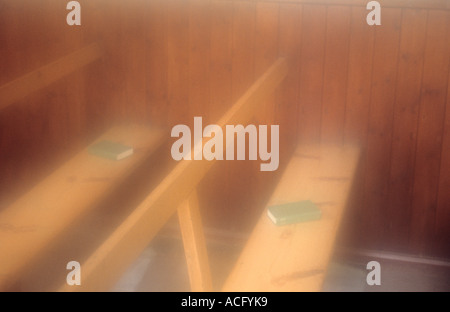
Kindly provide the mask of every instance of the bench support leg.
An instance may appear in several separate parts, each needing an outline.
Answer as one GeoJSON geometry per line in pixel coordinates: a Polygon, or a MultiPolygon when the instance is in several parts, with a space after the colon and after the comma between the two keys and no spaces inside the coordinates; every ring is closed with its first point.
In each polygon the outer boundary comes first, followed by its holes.
{"type": "Polygon", "coordinates": [[[206,246],[202,225],[197,194],[195,190],[188,200],[184,201],[178,209],[178,215],[184,246],[192,291],[197,292],[212,291],[212,286],[210,270],[206,246]]]}

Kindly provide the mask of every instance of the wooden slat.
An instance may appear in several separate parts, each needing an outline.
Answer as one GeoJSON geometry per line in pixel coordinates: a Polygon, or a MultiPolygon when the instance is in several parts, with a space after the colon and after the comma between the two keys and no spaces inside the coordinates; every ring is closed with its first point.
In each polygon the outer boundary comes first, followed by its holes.
{"type": "Polygon", "coordinates": [[[396,84],[396,98],[394,110],[394,124],[392,141],[389,191],[386,215],[389,223],[384,235],[390,239],[385,244],[387,248],[391,248],[399,252],[408,251],[408,245],[411,217],[411,205],[416,145],[419,108],[423,67],[423,56],[425,45],[427,18],[427,12],[423,10],[403,10],[397,79],[396,84]]]}
{"type": "MultiPolygon", "coordinates": [[[[255,75],[258,76],[266,71],[278,57],[279,19],[279,3],[256,3],[255,8],[255,28],[254,67],[255,75]]],[[[235,213],[240,214],[250,223],[249,227],[253,226],[257,216],[259,215],[258,207],[262,207],[267,200],[276,178],[279,171],[267,172],[261,172],[259,162],[250,161],[246,161],[238,164],[243,168],[239,170],[241,173],[246,172],[240,178],[238,183],[234,182],[235,186],[237,183],[240,191],[245,190],[244,195],[246,199],[241,196],[237,197],[241,205],[235,213]],[[251,205],[244,204],[251,203],[251,205]]],[[[274,125],[279,125],[275,120],[275,102],[277,94],[282,89],[278,89],[277,91],[267,97],[257,110],[251,124],[257,125],[274,125]]],[[[268,145],[271,145],[271,138],[268,134],[268,145]]],[[[282,124],[279,128],[283,128],[282,124]]]]}
{"type": "Polygon", "coordinates": [[[59,234],[68,226],[89,211],[97,203],[109,193],[156,149],[162,141],[162,131],[142,126],[122,126],[111,129],[99,139],[113,140],[133,147],[137,150],[133,156],[121,161],[113,161],[90,155],[85,149],[68,161],[61,167],[6,209],[0,212],[0,290],[8,289],[20,278],[20,274],[26,265],[41,255],[47,245],[57,239],[59,234]]]}
{"type": "Polygon", "coordinates": [[[366,11],[361,8],[352,8],[351,25],[351,33],[348,62],[348,79],[345,117],[344,138],[345,142],[360,143],[366,140],[369,111],[369,102],[370,98],[373,50],[374,27],[368,27],[364,18],[360,17],[365,15],[366,11]]]}
{"type": "MultiPolygon", "coordinates": [[[[210,105],[203,110],[207,112],[211,121],[217,121],[232,105],[232,67],[233,51],[232,47],[233,41],[233,3],[219,0],[215,0],[211,2],[211,6],[210,53],[209,75],[210,97],[210,105]]],[[[209,225],[213,224],[224,224],[224,216],[229,216],[227,209],[227,205],[222,199],[225,181],[228,174],[227,165],[217,166],[208,173],[198,187],[199,196],[202,200],[205,206],[214,207],[211,209],[204,210],[202,215],[204,219],[209,225]],[[220,182],[217,179],[218,176],[223,177],[220,182]]]]}
{"type": "Polygon", "coordinates": [[[302,11],[302,7],[297,5],[280,5],[279,30],[279,54],[285,57],[289,60],[290,68],[284,84],[278,93],[276,101],[276,124],[282,125],[285,130],[280,132],[280,155],[289,155],[293,150],[297,137],[297,125],[299,86],[300,63],[299,59],[301,44],[301,39],[302,11]]]}
{"type": "Polygon", "coordinates": [[[318,142],[320,139],[322,103],[324,58],[325,50],[326,28],[326,6],[305,5],[303,8],[302,25],[302,43],[300,59],[300,82],[299,97],[298,128],[298,136],[299,142],[303,143],[318,142]]]}
{"type": "Polygon", "coordinates": [[[254,56],[255,38],[254,34],[255,28],[255,3],[247,2],[235,2],[233,6],[233,38],[232,47],[233,51],[232,68],[232,100],[236,101],[247,88],[251,85],[255,78],[254,71],[254,56]]]}
{"type": "MultiPolygon", "coordinates": [[[[72,288],[64,284],[59,290],[66,291],[83,291],[106,290],[117,280],[131,262],[136,258],[173,214],[177,208],[191,193],[210,168],[213,162],[203,161],[193,161],[183,160],[173,169],[155,189],[130,215],[92,255],[82,264],[83,276],[83,285],[79,288],[72,288]]],[[[242,124],[248,121],[260,103],[279,85],[286,75],[287,71],[287,65],[285,59],[279,59],[255,82],[233,106],[217,123],[224,131],[226,124],[242,124]]],[[[205,144],[206,140],[200,143],[205,144]]]]}
{"type": "MultiPolygon", "coordinates": [[[[444,247],[450,245],[450,227],[448,226],[450,223],[450,192],[448,191],[450,188],[450,108],[450,92],[447,91],[447,99],[444,130],[443,133],[443,139],[441,160],[438,196],[438,201],[436,215],[436,231],[437,243],[444,247]]],[[[450,250],[447,248],[442,248],[442,251],[446,257],[450,257],[450,250]]],[[[450,72],[448,78],[448,86],[446,90],[450,90],[450,72]]]]}
{"type": "Polygon", "coordinates": [[[301,200],[311,200],[316,203],[322,212],[321,220],[276,227],[268,217],[266,208],[261,216],[248,242],[223,288],[224,291],[264,292],[269,291],[320,291],[342,214],[345,208],[358,161],[358,148],[349,146],[345,147],[329,145],[313,145],[309,146],[301,146],[297,149],[268,204],[278,204],[301,200]]]}
{"type": "Polygon", "coordinates": [[[146,48],[148,55],[146,60],[147,102],[150,112],[151,121],[162,123],[168,119],[167,99],[168,97],[168,43],[167,10],[167,0],[157,0],[155,1],[148,1],[147,38],[146,48]]]}
{"type": "Polygon", "coordinates": [[[209,65],[210,59],[210,36],[211,22],[210,18],[211,10],[210,1],[194,0],[189,0],[189,89],[189,116],[202,116],[205,123],[210,123],[216,121],[211,119],[210,115],[207,109],[210,105],[210,91],[209,80],[210,69],[209,65]]]}
{"type": "Polygon", "coordinates": [[[188,10],[188,1],[174,0],[167,0],[168,11],[167,15],[168,21],[168,73],[167,77],[168,95],[168,122],[169,126],[182,123],[187,124],[190,119],[189,116],[189,83],[188,85],[189,77],[189,17],[186,13],[188,10]]]}
{"type": "MultiPolygon", "coordinates": [[[[257,76],[255,76],[256,16],[256,3],[238,1],[233,3],[232,48],[231,88],[232,103],[236,101],[252,84],[257,76]]],[[[254,187],[246,187],[251,184],[254,173],[254,162],[248,160],[240,161],[227,162],[220,167],[224,167],[225,174],[221,175],[223,179],[219,193],[223,198],[227,198],[226,204],[227,214],[243,213],[242,207],[246,201],[251,201],[254,197],[254,187]],[[238,176],[242,177],[239,180],[234,178],[238,176]]],[[[256,122],[257,110],[248,123],[252,124],[256,122]]],[[[260,103],[260,105],[265,105],[265,103],[260,103]]],[[[245,220],[243,218],[239,221],[245,220]]]]}
{"type": "Polygon", "coordinates": [[[210,60],[210,94],[211,98],[210,105],[211,107],[209,113],[213,121],[219,119],[227,110],[232,104],[232,47],[233,25],[233,6],[231,2],[217,1],[212,1],[211,13],[210,60]]]}
{"type": "Polygon", "coordinates": [[[97,43],[94,43],[86,47],[59,59],[10,82],[0,87],[0,110],[27,96],[31,93],[48,86],[59,79],[93,62],[101,57],[103,53],[101,46],[97,43]]]}
{"type": "Polygon", "coordinates": [[[322,115],[321,142],[326,142],[343,143],[347,82],[347,73],[349,53],[350,29],[351,9],[347,7],[328,7],[327,14],[327,25],[326,48],[324,70],[324,81],[323,94],[322,115]]]}
{"type": "Polygon", "coordinates": [[[199,292],[212,291],[212,283],[207,251],[201,218],[198,198],[195,189],[193,193],[178,209],[178,216],[185,252],[190,280],[191,290],[195,292],[199,292]]]}
{"type": "MultiPolygon", "coordinates": [[[[352,7],[351,30],[349,52],[348,75],[347,91],[345,112],[344,139],[344,143],[356,143],[361,145],[361,158],[360,167],[357,173],[353,201],[351,209],[355,209],[351,213],[355,218],[359,218],[360,221],[366,217],[366,209],[363,200],[363,187],[365,171],[365,145],[367,140],[369,113],[369,108],[371,93],[372,61],[373,59],[374,34],[375,28],[368,26],[364,17],[367,12],[364,8],[356,7],[352,7]]],[[[365,235],[358,236],[358,240],[364,245],[367,243],[365,235]]],[[[361,225],[360,222],[355,224],[361,225]]]]}
{"type": "Polygon", "coordinates": [[[147,94],[146,85],[146,72],[144,68],[147,58],[147,51],[143,48],[146,38],[146,6],[149,2],[145,0],[134,0],[130,2],[121,2],[118,6],[121,10],[121,14],[126,22],[127,28],[120,27],[121,36],[119,41],[123,47],[121,50],[129,52],[124,55],[119,55],[125,65],[123,71],[117,73],[118,77],[123,80],[123,84],[126,91],[123,99],[121,99],[121,106],[124,112],[119,115],[120,120],[131,120],[135,122],[149,122],[147,115],[148,108],[146,104],[146,98],[147,94]],[[128,103],[124,106],[122,103],[128,103]]]}
{"type": "Polygon", "coordinates": [[[390,152],[392,140],[393,116],[395,99],[397,67],[401,20],[401,10],[385,8],[383,12],[383,27],[376,28],[375,33],[371,95],[367,142],[365,176],[363,189],[364,203],[365,223],[360,226],[357,234],[367,236],[366,240],[374,248],[382,248],[384,241],[388,241],[390,237],[383,237],[384,229],[389,225],[386,216],[386,208],[388,191],[390,162],[390,152]]]}
{"type": "Polygon", "coordinates": [[[414,182],[412,198],[412,206],[410,244],[411,251],[418,254],[422,254],[433,248],[430,242],[434,241],[434,236],[437,202],[437,196],[439,181],[439,175],[441,160],[442,140],[444,128],[444,121],[446,108],[447,80],[449,68],[449,56],[448,43],[450,39],[448,13],[439,11],[429,11],[424,62],[424,67],[421,92],[416,155],[414,173],[414,182]]]}
{"type": "MultiPolygon", "coordinates": [[[[279,33],[278,29],[279,21],[279,4],[275,3],[256,3],[255,36],[255,51],[257,51],[254,56],[255,60],[255,75],[258,76],[264,72],[278,57],[278,37],[279,33]]],[[[265,107],[256,113],[256,124],[274,124],[275,96],[277,94],[273,94],[267,99],[266,103],[262,103],[265,107]]]]}

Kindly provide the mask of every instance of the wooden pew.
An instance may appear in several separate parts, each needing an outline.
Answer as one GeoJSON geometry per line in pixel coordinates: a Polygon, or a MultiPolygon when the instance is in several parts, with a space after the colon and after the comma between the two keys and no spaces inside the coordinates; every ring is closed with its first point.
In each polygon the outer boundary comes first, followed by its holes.
{"type": "Polygon", "coordinates": [[[81,217],[89,213],[92,208],[117,189],[119,185],[163,143],[163,131],[148,126],[138,125],[124,125],[112,128],[95,141],[110,140],[134,147],[135,152],[131,157],[118,161],[101,158],[90,154],[85,148],[68,161],[10,206],[0,212],[0,291],[8,290],[17,286],[24,271],[33,261],[43,256],[46,246],[55,241],[61,239],[60,234],[70,225],[81,217]]]}
{"type": "Polygon", "coordinates": [[[266,208],[260,218],[248,242],[223,288],[224,291],[320,291],[327,270],[327,266],[333,249],[333,245],[343,212],[347,202],[358,162],[359,154],[359,148],[352,146],[314,145],[310,146],[301,146],[297,148],[271,198],[267,206],[302,200],[311,200],[323,211],[321,220],[276,227],[268,217],[266,208]]]}
{"type": "MultiPolygon", "coordinates": [[[[90,257],[85,262],[81,263],[82,277],[82,286],[70,286],[62,280],[59,291],[105,291],[111,289],[127,268],[140,254],[167,222],[173,214],[178,211],[188,263],[188,267],[192,291],[211,291],[211,280],[204,238],[198,206],[196,187],[211,167],[215,161],[196,161],[182,160],[175,167],[135,210],[131,213],[90,257]]],[[[254,83],[216,124],[225,130],[226,125],[244,124],[248,123],[259,105],[264,105],[265,100],[285,78],[288,68],[285,58],[280,58],[254,83]]],[[[207,142],[209,138],[204,138],[200,145],[192,147],[191,154],[207,142]]]]}

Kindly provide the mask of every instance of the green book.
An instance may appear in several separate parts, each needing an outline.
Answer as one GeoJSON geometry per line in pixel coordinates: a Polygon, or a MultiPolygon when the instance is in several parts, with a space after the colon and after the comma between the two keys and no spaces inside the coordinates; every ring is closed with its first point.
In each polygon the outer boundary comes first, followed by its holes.
{"type": "Polygon", "coordinates": [[[275,224],[279,226],[308,221],[317,220],[321,218],[321,212],[315,204],[311,200],[302,201],[292,202],[284,204],[276,205],[269,206],[267,212],[269,217],[275,224]]]}
{"type": "Polygon", "coordinates": [[[105,158],[116,160],[120,160],[132,155],[134,151],[132,147],[126,146],[122,144],[114,142],[104,140],[97,143],[89,147],[88,151],[90,154],[105,158]]]}

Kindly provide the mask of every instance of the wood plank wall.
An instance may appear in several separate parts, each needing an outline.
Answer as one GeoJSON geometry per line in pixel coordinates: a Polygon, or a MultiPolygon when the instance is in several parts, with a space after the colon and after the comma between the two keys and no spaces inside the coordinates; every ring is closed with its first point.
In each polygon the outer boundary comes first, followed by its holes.
{"type": "MultiPolygon", "coordinates": [[[[192,124],[193,116],[203,116],[204,124],[214,122],[269,64],[281,55],[290,57],[290,72],[281,90],[262,105],[253,122],[281,124],[281,155],[286,158],[295,142],[358,142],[363,148],[363,157],[353,203],[345,229],[347,244],[356,247],[450,257],[450,91],[449,66],[450,44],[450,5],[448,0],[382,1],[382,26],[367,26],[365,0],[275,0],[271,1],[203,0],[80,0],[82,8],[82,26],[78,28],[65,25],[65,2],[53,0],[30,1],[20,0],[0,0],[0,85],[90,43],[101,40],[108,53],[102,60],[19,102],[0,112],[0,138],[1,156],[0,193],[15,193],[43,176],[35,169],[49,162],[57,151],[78,147],[89,135],[118,119],[150,121],[170,127],[180,123],[192,124]]],[[[258,162],[223,162],[206,177],[200,190],[203,213],[216,224],[231,229],[248,226],[277,180],[277,173],[260,173],[258,162]],[[229,215],[242,216],[237,223],[229,215]]]]}
{"type": "MultiPolygon", "coordinates": [[[[38,181],[48,170],[49,159],[55,161],[70,149],[69,142],[76,143],[81,134],[85,132],[87,108],[85,99],[86,91],[84,71],[78,71],[54,83],[51,88],[40,90],[4,109],[0,113],[0,205],[5,205],[13,198],[38,181]]],[[[43,1],[0,1],[0,85],[7,83],[83,47],[83,32],[79,29],[68,30],[57,17],[60,11],[65,9],[65,4],[54,1],[50,4],[43,1]]],[[[60,16],[64,22],[66,17],[60,16]]]]}

